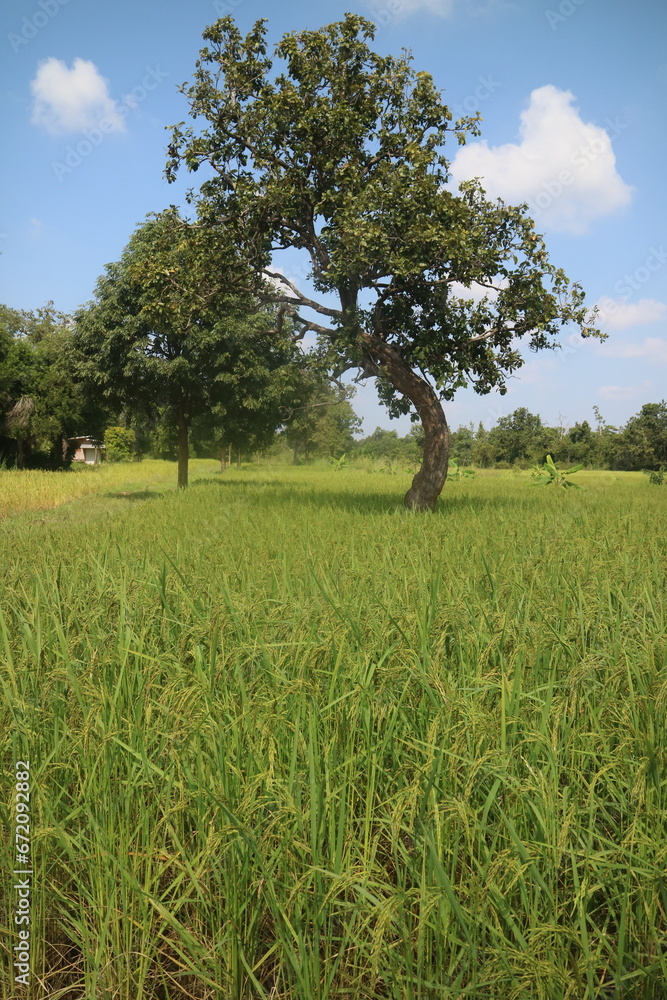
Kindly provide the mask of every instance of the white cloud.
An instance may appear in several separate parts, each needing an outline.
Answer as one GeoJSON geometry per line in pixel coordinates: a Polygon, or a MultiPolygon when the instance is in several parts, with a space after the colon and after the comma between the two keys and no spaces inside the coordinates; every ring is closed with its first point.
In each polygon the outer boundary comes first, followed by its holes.
{"type": "Polygon", "coordinates": [[[420,10],[426,10],[444,17],[448,16],[452,13],[454,6],[454,0],[401,0],[400,5],[404,12],[408,14],[420,10]]]}
{"type": "Polygon", "coordinates": [[[453,11],[455,0],[372,0],[371,4],[375,16],[379,23],[383,25],[400,20],[422,10],[444,17],[449,16],[453,11]]]}
{"type": "Polygon", "coordinates": [[[479,302],[486,298],[490,301],[496,301],[499,289],[507,286],[507,279],[503,278],[498,278],[494,283],[496,287],[490,289],[473,281],[469,288],[459,282],[452,282],[450,286],[451,291],[456,297],[467,300],[472,299],[476,302],[479,302]]]}
{"type": "Polygon", "coordinates": [[[104,120],[108,123],[107,132],[124,130],[123,119],[118,111],[116,103],[108,94],[108,82],[100,74],[93,62],[75,57],[71,70],[63,60],[51,57],[40,63],[35,78],[31,82],[31,89],[34,99],[31,122],[44,128],[53,135],[95,128],[104,120]]]}
{"type": "Polygon", "coordinates": [[[598,395],[605,399],[615,401],[628,401],[644,395],[653,390],[654,386],[651,381],[647,380],[639,386],[622,386],[612,385],[599,387],[597,391],[598,395]]]}
{"type": "MultiPolygon", "coordinates": [[[[501,197],[509,203],[528,202],[533,216],[538,224],[561,232],[584,233],[595,218],[606,215],[629,204],[634,190],[617,174],[610,135],[604,128],[583,121],[573,104],[574,95],[549,84],[532,91],[528,108],[521,113],[520,142],[490,148],[485,141],[470,143],[460,149],[451,165],[452,177],[456,183],[479,176],[489,197],[501,197]]],[[[615,123],[612,130],[619,131],[623,126],[615,123]]]]}
{"type": "Polygon", "coordinates": [[[634,343],[621,341],[603,344],[600,348],[600,352],[606,356],[621,358],[633,358],[646,360],[652,364],[667,364],[667,340],[660,338],[646,338],[640,343],[634,343]]]}
{"type": "Polygon", "coordinates": [[[371,0],[371,4],[376,20],[382,27],[394,21],[400,21],[413,14],[423,11],[445,18],[453,14],[456,9],[465,10],[466,14],[483,15],[498,11],[515,10],[515,5],[504,0],[371,0]]]}
{"type": "Polygon", "coordinates": [[[602,297],[597,304],[600,311],[597,321],[607,330],[619,330],[655,322],[664,318],[667,313],[667,304],[654,299],[645,298],[636,303],[629,303],[622,299],[613,299],[609,297],[602,297]]]}
{"type": "Polygon", "coordinates": [[[283,294],[298,303],[298,298],[285,282],[281,281],[279,275],[281,276],[301,290],[298,280],[294,277],[285,274],[284,268],[273,265],[264,271],[264,275],[269,284],[273,286],[279,294],[283,294]]]}

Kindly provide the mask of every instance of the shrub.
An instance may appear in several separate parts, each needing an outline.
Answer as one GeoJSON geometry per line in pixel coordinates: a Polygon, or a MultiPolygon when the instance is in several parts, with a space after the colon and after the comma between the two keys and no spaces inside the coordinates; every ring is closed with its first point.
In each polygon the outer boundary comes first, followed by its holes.
{"type": "Polygon", "coordinates": [[[104,439],[106,459],[112,462],[133,461],[135,457],[136,436],[134,430],[116,426],[106,428],[104,439]]]}

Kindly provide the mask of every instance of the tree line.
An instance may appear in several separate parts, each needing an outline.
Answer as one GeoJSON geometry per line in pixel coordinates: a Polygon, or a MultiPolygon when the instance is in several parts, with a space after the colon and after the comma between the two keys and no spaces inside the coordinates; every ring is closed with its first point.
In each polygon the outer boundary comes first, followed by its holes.
{"type": "Polygon", "coordinates": [[[145,299],[153,309],[157,299],[140,283],[132,283],[122,266],[110,265],[94,300],[72,316],[59,312],[52,303],[31,313],[0,305],[0,463],[3,467],[65,469],[72,464],[77,438],[85,435],[106,445],[108,458],[138,458],[144,455],[178,460],[178,485],[186,486],[189,456],[228,458],[232,454],[250,456],[269,447],[279,429],[294,436],[293,448],[307,452],[328,442],[335,452],[342,427],[359,425],[347,402],[351,390],[332,385],[316,354],[306,359],[285,330],[277,336],[271,309],[247,313],[225,309],[220,317],[185,330],[178,315],[178,304],[161,295],[165,316],[146,321],[145,299]],[[330,409],[341,411],[333,421],[324,414],[330,409]]]}
{"type": "MultiPolygon", "coordinates": [[[[165,343],[160,358],[157,345],[149,337],[150,353],[134,351],[135,372],[113,370],[112,345],[105,348],[110,354],[101,364],[99,348],[87,344],[80,328],[95,327],[95,306],[89,306],[73,318],[49,304],[35,311],[19,311],[0,305],[0,461],[4,467],[58,469],[70,466],[75,448],[74,438],[85,433],[107,445],[107,458],[138,459],[143,456],[173,460],[180,454],[178,396],[173,396],[171,364],[187,372],[191,361],[165,343]],[[145,367],[160,361],[150,392],[145,367]]],[[[275,316],[261,314],[227,321],[226,353],[222,353],[218,337],[215,357],[206,356],[207,371],[194,378],[194,399],[187,411],[187,455],[220,459],[223,465],[262,454],[298,463],[348,456],[413,466],[423,461],[424,430],[417,421],[406,436],[379,427],[371,434],[360,438],[361,422],[352,405],[353,387],[332,383],[323,364],[306,363],[289,338],[281,343],[272,332],[275,316]]],[[[461,426],[450,434],[450,456],[460,465],[481,468],[526,468],[543,463],[548,453],[559,463],[618,470],[658,470],[667,466],[667,402],[647,403],[621,427],[611,426],[594,405],[594,426],[584,420],[569,428],[545,426],[540,417],[522,406],[487,430],[482,423],[461,426]]],[[[132,313],[127,295],[123,304],[125,325],[132,313]]]]}
{"type": "MultiPolygon", "coordinates": [[[[521,407],[509,415],[499,418],[496,424],[487,431],[482,422],[460,427],[450,435],[450,457],[462,467],[473,466],[477,468],[526,469],[543,464],[549,453],[556,462],[569,465],[582,464],[587,468],[630,471],[667,469],[667,401],[647,403],[621,427],[612,426],[605,421],[598,408],[594,406],[594,427],[587,421],[577,422],[570,428],[546,426],[538,416],[521,407]]],[[[396,431],[378,427],[372,434],[362,439],[353,439],[349,433],[345,447],[340,441],[338,453],[410,465],[420,461],[424,442],[423,430],[419,424],[414,424],[409,434],[401,438],[396,431]]],[[[322,450],[314,449],[313,455],[324,454],[322,450]]]]}

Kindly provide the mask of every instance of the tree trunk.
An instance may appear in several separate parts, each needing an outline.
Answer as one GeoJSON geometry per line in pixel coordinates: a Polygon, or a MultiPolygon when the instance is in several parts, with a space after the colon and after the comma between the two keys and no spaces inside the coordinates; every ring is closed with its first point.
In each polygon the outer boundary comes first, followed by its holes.
{"type": "Polygon", "coordinates": [[[404,498],[404,504],[408,509],[421,510],[433,510],[447,477],[450,439],[448,427],[441,403],[434,389],[405,362],[396,348],[371,335],[363,334],[362,339],[369,354],[378,365],[381,374],[385,375],[396,389],[410,400],[417,410],[423,426],[425,437],[422,464],[404,498]]]}
{"type": "Polygon", "coordinates": [[[240,450],[239,450],[237,454],[237,469],[241,471],[241,462],[242,458],[240,450]]]}
{"type": "Polygon", "coordinates": [[[189,431],[188,422],[186,417],[184,403],[180,400],[178,406],[178,488],[186,488],[188,484],[189,435],[189,431]]]}
{"type": "Polygon", "coordinates": [[[220,470],[223,474],[226,470],[225,451],[223,447],[220,456],[220,464],[221,466],[220,470]]]}
{"type": "Polygon", "coordinates": [[[21,437],[17,437],[17,467],[20,471],[25,469],[25,452],[24,439],[21,437]]]}
{"type": "Polygon", "coordinates": [[[294,465],[298,465],[298,446],[294,444],[293,453],[293,459],[292,464],[294,465]]]}

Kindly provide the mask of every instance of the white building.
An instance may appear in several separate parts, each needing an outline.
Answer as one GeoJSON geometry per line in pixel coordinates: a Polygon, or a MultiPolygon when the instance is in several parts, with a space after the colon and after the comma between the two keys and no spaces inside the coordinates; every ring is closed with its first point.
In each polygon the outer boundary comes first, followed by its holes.
{"type": "Polygon", "coordinates": [[[103,445],[93,439],[89,436],[77,436],[79,437],[70,438],[68,442],[70,446],[76,443],[76,450],[73,457],[73,462],[82,462],[86,464],[98,464],[102,458],[103,445]]]}

